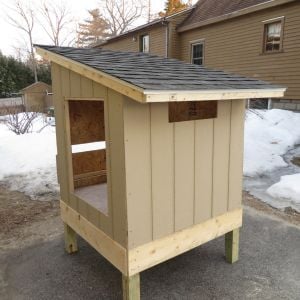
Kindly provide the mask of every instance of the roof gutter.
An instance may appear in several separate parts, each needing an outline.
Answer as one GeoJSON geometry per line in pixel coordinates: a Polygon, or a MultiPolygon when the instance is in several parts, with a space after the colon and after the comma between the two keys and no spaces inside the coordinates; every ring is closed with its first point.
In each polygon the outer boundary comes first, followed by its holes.
{"type": "Polygon", "coordinates": [[[177,32],[183,32],[201,27],[220,22],[224,21],[241,16],[258,11],[269,8],[274,7],[285,4],[297,1],[298,0],[270,0],[270,1],[260,4],[256,5],[243,9],[224,15],[213,18],[203,21],[197,22],[192,24],[186,25],[181,26],[177,28],[177,32]]]}

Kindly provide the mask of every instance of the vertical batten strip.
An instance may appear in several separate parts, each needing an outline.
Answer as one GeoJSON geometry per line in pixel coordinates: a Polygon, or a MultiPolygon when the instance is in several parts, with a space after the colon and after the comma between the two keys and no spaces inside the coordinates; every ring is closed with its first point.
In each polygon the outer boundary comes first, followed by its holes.
{"type": "Polygon", "coordinates": [[[153,218],[153,238],[156,239],[163,237],[174,232],[174,150],[173,123],[168,123],[168,104],[164,103],[151,104],[151,134],[152,168],[152,184],[153,218]]]}
{"type": "Polygon", "coordinates": [[[207,120],[200,120],[196,121],[196,126],[195,155],[195,183],[196,181],[195,190],[195,210],[194,215],[196,225],[197,224],[210,218],[212,213],[212,190],[213,182],[212,178],[213,174],[212,169],[213,171],[213,129],[214,119],[209,119],[207,120]]]}
{"type": "Polygon", "coordinates": [[[154,220],[153,201],[153,160],[152,153],[153,155],[152,140],[152,128],[151,124],[152,114],[152,105],[150,104],[148,105],[149,109],[149,138],[150,148],[149,146],[150,151],[149,155],[150,165],[150,194],[151,212],[151,227],[152,235],[151,233],[152,239],[153,241],[154,237],[154,220]]]}
{"type": "Polygon", "coordinates": [[[220,101],[218,107],[218,116],[215,120],[214,137],[214,147],[213,151],[214,155],[213,176],[213,216],[217,216],[222,214],[227,211],[228,187],[228,176],[229,160],[230,126],[230,109],[231,105],[230,101],[220,101]]]}
{"type": "MultiPolygon", "coordinates": [[[[61,89],[62,101],[61,105],[62,111],[62,119],[63,129],[62,136],[64,148],[63,156],[64,155],[66,182],[66,188],[68,192],[68,194],[70,193],[71,189],[70,181],[72,180],[71,168],[70,163],[70,153],[69,153],[71,145],[68,144],[68,139],[67,137],[68,133],[66,132],[68,127],[66,129],[66,104],[65,99],[70,97],[70,72],[67,68],[60,67],[61,81],[62,84],[61,89]]],[[[75,203],[68,197],[68,203],[74,207],[75,203]]]]}
{"type": "Polygon", "coordinates": [[[55,114],[56,124],[56,129],[57,127],[56,133],[57,149],[59,154],[57,159],[58,167],[57,165],[60,188],[60,195],[63,202],[69,203],[68,187],[66,180],[66,164],[65,147],[63,125],[64,115],[64,100],[62,95],[61,76],[61,67],[54,63],[51,64],[52,74],[52,82],[54,97],[55,114]]]}
{"type": "Polygon", "coordinates": [[[149,117],[150,119],[149,108],[149,104],[141,104],[131,100],[132,99],[125,99],[124,116],[125,144],[126,170],[126,185],[128,220],[128,240],[129,248],[133,248],[142,244],[152,241],[152,225],[151,202],[151,193],[150,138],[149,117]]]}
{"type": "Polygon", "coordinates": [[[113,214],[112,199],[111,166],[110,141],[109,110],[108,92],[108,88],[102,86],[94,82],[93,83],[93,93],[94,97],[100,98],[104,99],[104,118],[105,130],[106,152],[106,158],[107,180],[107,192],[108,212],[108,216],[104,216],[100,212],[98,217],[99,219],[99,225],[102,230],[110,236],[113,237],[113,219],[114,215],[113,214]]]}
{"type": "MultiPolygon", "coordinates": [[[[214,157],[215,139],[215,118],[213,121],[213,126],[212,131],[213,129],[212,136],[212,161],[211,178],[211,183],[212,181],[211,190],[211,213],[210,217],[213,217],[214,213],[214,200],[213,202],[214,196],[214,168],[215,164],[214,157]]],[[[218,112],[219,110],[219,101],[218,103],[218,112]]]]}
{"type": "Polygon", "coordinates": [[[194,128],[193,133],[194,137],[193,150],[194,148],[193,163],[193,224],[196,224],[195,212],[196,210],[196,121],[193,121],[194,128]]]}
{"type": "Polygon", "coordinates": [[[243,142],[244,130],[245,104],[245,100],[234,100],[232,104],[231,132],[231,138],[230,142],[231,146],[230,157],[231,155],[229,170],[229,197],[228,210],[231,211],[237,208],[241,208],[241,203],[243,184],[243,152],[244,146],[243,142]]]}
{"type": "Polygon", "coordinates": [[[193,224],[194,214],[193,208],[194,204],[194,165],[193,167],[194,161],[194,123],[190,121],[185,122],[180,122],[175,124],[176,133],[175,148],[175,200],[176,204],[175,219],[175,227],[176,231],[183,229],[193,224]]]}
{"type": "Polygon", "coordinates": [[[176,181],[175,183],[176,177],[176,170],[175,165],[176,151],[175,147],[176,141],[176,130],[175,123],[172,124],[173,144],[172,142],[173,150],[172,152],[173,156],[173,194],[173,232],[177,231],[176,230],[176,186],[176,181]]]}
{"type": "Polygon", "coordinates": [[[227,211],[229,210],[230,194],[229,196],[230,190],[230,166],[233,159],[232,155],[231,157],[232,151],[232,145],[231,141],[232,137],[232,101],[230,101],[230,117],[229,134],[229,147],[228,164],[228,188],[227,205],[227,211]]]}

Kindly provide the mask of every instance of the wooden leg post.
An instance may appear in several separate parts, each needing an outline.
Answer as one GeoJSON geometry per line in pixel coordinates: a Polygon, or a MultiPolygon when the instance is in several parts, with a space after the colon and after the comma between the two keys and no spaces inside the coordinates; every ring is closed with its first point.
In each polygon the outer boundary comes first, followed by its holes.
{"type": "Polygon", "coordinates": [[[124,275],[122,275],[123,297],[123,300],[139,300],[140,298],[140,275],[138,274],[134,275],[129,277],[124,275]]]}
{"type": "Polygon", "coordinates": [[[238,229],[234,229],[234,230],[230,232],[225,235],[225,248],[226,260],[227,262],[232,264],[239,260],[239,227],[238,229]]]}
{"type": "Polygon", "coordinates": [[[64,232],[65,244],[65,248],[66,252],[70,254],[74,253],[78,251],[77,240],[76,232],[69,226],[65,223],[64,224],[64,232]]]}

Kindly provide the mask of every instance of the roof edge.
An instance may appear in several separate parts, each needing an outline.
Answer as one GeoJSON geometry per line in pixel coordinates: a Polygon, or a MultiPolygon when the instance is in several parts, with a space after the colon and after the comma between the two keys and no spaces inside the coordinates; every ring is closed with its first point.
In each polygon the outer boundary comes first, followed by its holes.
{"type": "Polygon", "coordinates": [[[270,1],[252,6],[239,10],[223,15],[203,21],[202,21],[188,25],[182,25],[177,28],[178,33],[179,32],[183,32],[187,31],[201,27],[212,24],[224,21],[231,19],[251,13],[265,9],[297,1],[298,0],[270,0],[270,1]]]}
{"type": "Polygon", "coordinates": [[[248,99],[275,98],[279,98],[283,97],[286,90],[286,88],[278,87],[263,89],[234,89],[202,91],[193,90],[175,91],[169,91],[147,90],[143,90],[146,97],[146,103],[165,102],[173,102],[196,101],[210,101],[231,100],[248,99]]]}
{"type": "Polygon", "coordinates": [[[38,54],[42,56],[42,57],[70,70],[101,84],[107,87],[133,99],[144,104],[145,100],[144,90],[141,88],[125,81],[112,76],[106,73],[73,60],[47,50],[38,45],[34,45],[38,54]]]}
{"type": "Polygon", "coordinates": [[[51,85],[48,84],[42,81],[39,81],[35,82],[20,90],[20,92],[24,91],[31,88],[32,87],[38,84],[42,84],[46,85],[51,88],[51,85]]]}

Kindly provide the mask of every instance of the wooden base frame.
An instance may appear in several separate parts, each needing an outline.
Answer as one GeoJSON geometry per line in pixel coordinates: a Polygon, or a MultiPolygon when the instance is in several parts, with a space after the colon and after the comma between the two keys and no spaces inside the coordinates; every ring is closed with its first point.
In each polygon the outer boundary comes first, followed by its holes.
{"type": "Polygon", "coordinates": [[[140,299],[140,287],[139,273],[158,264],[201,245],[220,236],[225,235],[226,255],[226,261],[233,263],[238,260],[239,229],[242,225],[242,208],[211,219],[207,221],[138,247],[131,249],[126,249],[119,244],[65,203],[61,201],[61,215],[65,225],[65,230],[66,250],[70,253],[77,252],[76,232],[89,243],[103,256],[122,272],[123,276],[123,297],[127,300],[136,300],[140,299]]]}

